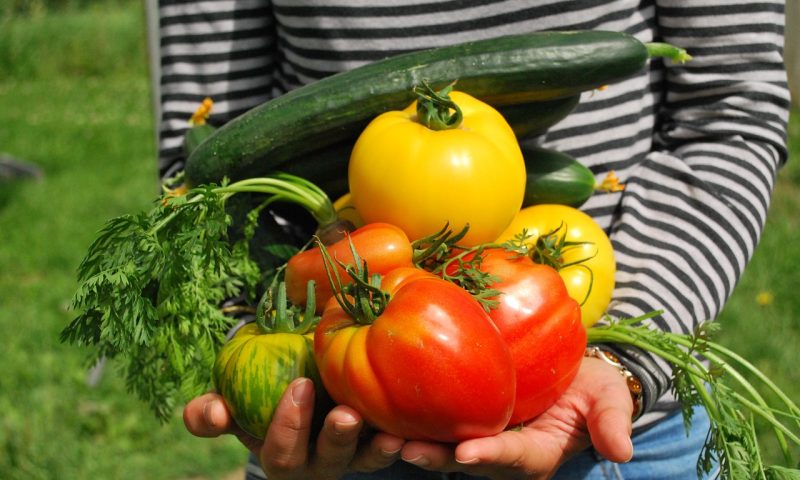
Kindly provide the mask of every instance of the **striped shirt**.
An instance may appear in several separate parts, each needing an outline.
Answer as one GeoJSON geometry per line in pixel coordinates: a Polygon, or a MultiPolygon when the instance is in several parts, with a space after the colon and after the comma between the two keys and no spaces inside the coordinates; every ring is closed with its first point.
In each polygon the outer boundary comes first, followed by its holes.
{"type": "MultiPolygon", "coordinates": [[[[613,169],[626,187],[623,192],[594,194],[581,208],[595,218],[611,237],[618,265],[616,285],[609,315],[628,318],[661,309],[664,313],[652,321],[661,329],[689,333],[701,322],[716,318],[731,294],[757,244],[764,224],[777,171],[785,159],[789,96],[783,60],[783,1],[679,0],[483,0],[206,0],[161,0],[160,4],[161,68],[160,170],[164,176],[182,168],[181,143],[188,118],[205,95],[215,100],[212,124],[221,124],[263,102],[328,75],[408,51],[531,31],[591,29],[627,32],[642,41],[663,41],[687,48],[694,59],[683,66],[655,59],[640,73],[602,91],[586,92],[574,112],[535,141],[576,157],[600,178],[613,169]]],[[[678,407],[670,392],[670,368],[666,363],[632,348],[616,348],[617,352],[644,384],[646,413],[636,422],[637,429],[651,424],[678,407]]]]}

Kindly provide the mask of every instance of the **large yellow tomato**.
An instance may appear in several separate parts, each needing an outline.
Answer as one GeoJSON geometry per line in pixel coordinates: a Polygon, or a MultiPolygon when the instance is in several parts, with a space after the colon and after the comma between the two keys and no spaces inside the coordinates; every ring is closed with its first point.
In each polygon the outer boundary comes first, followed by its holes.
{"type": "Polygon", "coordinates": [[[558,271],[566,285],[570,296],[581,305],[582,322],[587,328],[596,323],[604,314],[610,302],[615,283],[614,279],[616,266],[612,244],[604,231],[590,216],[575,208],[563,205],[546,204],[528,207],[521,210],[506,230],[497,238],[498,243],[513,239],[525,229],[530,236],[525,243],[535,244],[538,238],[562,226],[556,233],[559,237],[566,234],[565,241],[570,242],[577,242],[581,245],[564,248],[558,262],[565,266],[558,271]],[[581,260],[585,260],[577,264],[568,265],[581,260]]]}
{"type": "Polygon", "coordinates": [[[352,203],[352,198],[350,192],[344,194],[334,201],[333,205],[339,219],[349,221],[357,228],[365,225],[365,223],[356,210],[352,203]]]}
{"type": "Polygon", "coordinates": [[[456,232],[469,224],[469,231],[461,244],[470,245],[492,241],[507,227],[521,206],[525,187],[525,165],[516,137],[505,119],[492,107],[462,92],[449,93],[453,102],[460,107],[464,119],[457,128],[435,130],[417,121],[417,101],[402,111],[390,111],[376,117],[365,129],[355,143],[350,159],[348,177],[352,203],[365,223],[386,222],[399,226],[413,240],[434,234],[448,224],[456,232]]]}

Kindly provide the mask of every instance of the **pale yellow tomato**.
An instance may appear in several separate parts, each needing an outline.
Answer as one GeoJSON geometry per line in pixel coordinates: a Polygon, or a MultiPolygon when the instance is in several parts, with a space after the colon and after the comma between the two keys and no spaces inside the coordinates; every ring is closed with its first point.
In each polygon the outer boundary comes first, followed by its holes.
{"type": "Polygon", "coordinates": [[[339,219],[349,221],[357,228],[362,226],[365,224],[352,203],[351,197],[351,193],[346,193],[334,201],[333,206],[338,215],[339,219]]]}
{"type": "Polygon", "coordinates": [[[496,240],[502,242],[512,239],[526,229],[529,236],[525,243],[534,244],[538,238],[562,226],[556,235],[566,235],[566,242],[577,242],[582,244],[564,249],[557,260],[559,264],[566,265],[558,270],[566,285],[570,296],[581,304],[582,322],[588,328],[602,318],[610,302],[615,283],[616,264],[612,244],[604,231],[590,216],[575,208],[565,205],[545,204],[528,207],[521,210],[506,230],[496,240]],[[585,260],[577,264],[568,265],[581,260],[585,260]]]}

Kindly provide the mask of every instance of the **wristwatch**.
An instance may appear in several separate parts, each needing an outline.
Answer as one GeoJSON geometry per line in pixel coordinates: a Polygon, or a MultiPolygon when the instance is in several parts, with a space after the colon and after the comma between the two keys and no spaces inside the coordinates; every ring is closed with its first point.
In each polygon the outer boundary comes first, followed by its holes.
{"type": "Polygon", "coordinates": [[[588,346],[585,351],[584,357],[590,357],[597,358],[616,368],[625,380],[632,399],[634,409],[633,410],[632,418],[635,419],[642,413],[643,407],[643,389],[641,381],[629,370],[624,366],[616,355],[609,351],[603,350],[596,346],[588,346]]]}

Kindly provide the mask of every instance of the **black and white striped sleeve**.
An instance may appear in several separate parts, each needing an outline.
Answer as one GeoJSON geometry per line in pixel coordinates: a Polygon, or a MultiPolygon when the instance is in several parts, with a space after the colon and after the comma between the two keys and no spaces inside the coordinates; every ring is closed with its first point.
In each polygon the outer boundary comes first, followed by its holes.
{"type": "MultiPolygon", "coordinates": [[[[653,321],[662,329],[689,333],[698,323],[716,318],[728,299],[756,247],[764,224],[777,171],[786,159],[786,126],[788,119],[788,87],[782,60],[783,30],[782,1],[740,2],[661,0],[656,5],[657,32],[662,40],[689,48],[694,60],[682,66],[665,61],[664,94],[656,122],[656,135],[652,152],[628,174],[625,190],[612,223],[611,235],[618,261],[617,284],[610,312],[613,316],[632,317],[657,309],[665,312],[653,321]]],[[[647,402],[651,405],[668,390],[668,366],[626,348],[631,363],[656,391],[647,402]]],[[[649,415],[658,415],[658,405],[649,415]]]]}
{"type": "Polygon", "coordinates": [[[159,121],[159,168],[162,178],[182,168],[182,140],[191,115],[206,96],[215,101],[209,124],[220,125],[267,99],[272,93],[276,80],[276,38],[273,14],[268,0],[161,0],[159,4],[160,59],[161,63],[160,96],[161,114],[159,121]]]}

